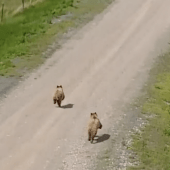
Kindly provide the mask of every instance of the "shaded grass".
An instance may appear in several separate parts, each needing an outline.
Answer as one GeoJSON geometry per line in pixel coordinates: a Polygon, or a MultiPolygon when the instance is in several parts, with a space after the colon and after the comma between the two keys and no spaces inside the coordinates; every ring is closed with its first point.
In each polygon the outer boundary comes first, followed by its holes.
{"type": "Polygon", "coordinates": [[[134,140],[133,141],[132,149],[138,156],[141,165],[134,167],[130,167],[127,169],[138,169],[143,170],[141,169],[154,170],[170,170],[170,53],[167,54],[160,56],[155,66],[151,72],[151,78],[149,81],[150,86],[147,90],[148,94],[147,98],[148,100],[143,103],[142,113],[148,116],[153,116],[155,117],[149,120],[149,124],[143,129],[141,134],[137,134],[133,136],[134,140]]]}
{"type": "Polygon", "coordinates": [[[38,4],[27,9],[22,13],[20,13],[12,17],[7,18],[1,26],[0,24],[0,75],[4,76],[19,76],[23,74],[22,69],[26,72],[31,69],[44,62],[45,58],[42,57],[41,53],[46,49],[48,45],[54,41],[54,35],[61,35],[66,32],[67,32],[70,27],[76,27],[88,21],[94,17],[94,15],[102,11],[112,0],[100,1],[102,0],[84,0],[80,2],[71,0],[56,0],[58,1],[50,0],[46,0],[43,2],[38,4]],[[52,24],[52,19],[57,18],[68,13],[68,12],[72,12],[72,17],[64,20],[55,24],[52,24]]]}

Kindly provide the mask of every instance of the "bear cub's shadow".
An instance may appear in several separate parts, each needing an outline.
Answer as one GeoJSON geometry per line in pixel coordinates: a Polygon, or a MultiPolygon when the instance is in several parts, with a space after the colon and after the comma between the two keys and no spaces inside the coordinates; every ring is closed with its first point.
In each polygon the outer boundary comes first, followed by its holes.
{"type": "Polygon", "coordinates": [[[97,143],[103,142],[109,139],[110,137],[110,135],[108,134],[104,134],[100,136],[98,136],[96,135],[94,140],[96,144],[97,143]]]}
{"type": "MultiPolygon", "coordinates": [[[[73,108],[73,105],[75,104],[66,104],[68,105],[63,105],[59,108],[66,109],[73,108]]],[[[57,107],[58,107],[58,106],[57,105],[57,107]]]]}

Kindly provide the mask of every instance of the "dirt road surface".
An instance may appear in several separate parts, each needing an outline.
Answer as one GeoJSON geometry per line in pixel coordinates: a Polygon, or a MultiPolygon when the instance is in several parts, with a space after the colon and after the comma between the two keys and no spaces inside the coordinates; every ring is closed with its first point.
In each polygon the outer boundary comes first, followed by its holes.
{"type": "MultiPolygon", "coordinates": [[[[71,170],[96,169],[99,157],[107,150],[111,151],[116,156],[112,163],[112,167],[118,167],[116,157],[118,159],[116,147],[109,146],[116,146],[121,142],[118,137],[121,132],[117,130],[121,125],[119,122],[124,114],[121,109],[136,97],[146,80],[148,71],[156,55],[163,49],[167,49],[168,39],[168,29],[170,25],[170,0],[117,0],[112,5],[76,34],[73,38],[63,45],[62,49],[55,52],[52,57],[41,67],[9,94],[2,102],[0,108],[0,170],[58,170],[58,169],[71,170]],[[100,119],[103,125],[102,129],[98,131],[99,140],[94,144],[90,144],[87,140],[87,133],[86,126],[91,112],[97,112],[100,119]],[[66,97],[62,104],[62,109],[53,104],[52,97],[55,87],[61,84],[63,86],[66,97]]],[[[102,164],[98,169],[108,170],[109,168],[102,164]]]]}

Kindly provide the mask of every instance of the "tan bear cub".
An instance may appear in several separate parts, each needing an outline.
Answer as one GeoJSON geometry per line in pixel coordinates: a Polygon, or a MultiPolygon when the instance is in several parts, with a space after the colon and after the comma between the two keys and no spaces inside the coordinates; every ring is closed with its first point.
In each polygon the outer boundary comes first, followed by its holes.
{"type": "Polygon", "coordinates": [[[95,136],[96,136],[97,132],[97,130],[102,128],[102,125],[99,119],[98,118],[96,111],[95,113],[91,113],[90,115],[90,119],[88,125],[88,140],[91,141],[92,144],[95,136]]]}
{"type": "Polygon", "coordinates": [[[61,103],[63,99],[64,101],[65,97],[65,94],[64,94],[62,85],[59,86],[57,85],[56,91],[53,97],[53,101],[55,105],[57,101],[58,106],[61,107],[61,103]]]}

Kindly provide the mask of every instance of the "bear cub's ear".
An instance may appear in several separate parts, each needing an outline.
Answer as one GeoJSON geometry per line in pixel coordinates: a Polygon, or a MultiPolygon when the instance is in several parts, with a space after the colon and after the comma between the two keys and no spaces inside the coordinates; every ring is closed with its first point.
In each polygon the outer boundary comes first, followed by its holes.
{"type": "Polygon", "coordinates": [[[62,88],[62,85],[59,86],[62,88]]]}
{"type": "Polygon", "coordinates": [[[58,88],[59,88],[58,84],[57,87],[58,88]]]}
{"type": "Polygon", "coordinates": [[[93,113],[90,114],[93,115],[93,113]]]}

